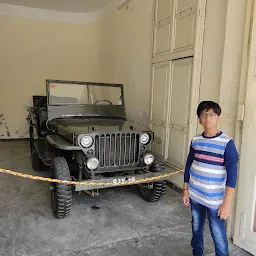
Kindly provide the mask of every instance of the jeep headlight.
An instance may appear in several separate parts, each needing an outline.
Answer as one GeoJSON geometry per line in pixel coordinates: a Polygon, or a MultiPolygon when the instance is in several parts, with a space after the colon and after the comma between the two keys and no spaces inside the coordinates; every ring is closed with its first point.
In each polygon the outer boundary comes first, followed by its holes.
{"type": "Polygon", "coordinates": [[[87,162],[87,167],[91,170],[95,170],[99,165],[99,161],[96,157],[92,157],[88,159],[87,162]]]}
{"type": "Polygon", "coordinates": [[[145,133],[146,134],[142,134],[140,138],[140,142],[143,144],[147,144],[148,143],[150,139],[149,135],[145,133]]]}
{"type": "Polygon", "coordinates": [[[151,165],[154,161],[154,156],[151,154],[146,154],[144,157],[144,163],[147,165],[151,165]]]}
{"type": "Polygon", "coordinates": [[[85,148],[89,148],[93,143],[93,138],[90,136],[86,135],[82,137],[80,141],[81,145],[85,148]]]}

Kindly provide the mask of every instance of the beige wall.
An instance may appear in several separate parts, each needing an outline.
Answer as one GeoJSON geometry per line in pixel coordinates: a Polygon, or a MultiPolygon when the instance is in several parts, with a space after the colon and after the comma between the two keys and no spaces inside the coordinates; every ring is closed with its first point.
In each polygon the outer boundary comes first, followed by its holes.
{"type": "Polygon", "coordinates": [[[148,119],[150,99],[151,77],[152,37],[153,0],[133,0],[128,6],[128,10],[125,8],[118,10],[111,16],[101,21],[101,45],[100,49],[101,53],[101,80],[111,82],[120,83],[124,83],[125,100],[128,118],[134,119],[147,125],[148,119]]]}
{"type": "MultiPolygon", "coordinates": [[[[224,49],[221,80],[220,93],[220,97],[219,101],[222,108],[222,115],[220,125],[220,129],[230,136],[235,140],[238,150],[240,150],[240,145],[241,141],[240,139],[242,131],[242,126],[237,124],[237,111],[238,107],[240,86],[242,87],[241,80],[243,52],[243,45],[247,39],[245,36],[245,29],[246,17],[247,1],[233,0],[228,0],[228,9],[226,23],[226,28],[224,49]]],[[[236,208],[237,191],[236,189],[232,206],[232,215],[229,219],[227,227],[229,236],[232,237],[234,232],[234,224],[236,208]]],[[[239,179],[242,177],[239,174],[239,179]]]]}
{"type": "MultiPolygon", "coordinates": [[[[220,129],[233,138],[235,138],[235,134],[237,111],[238,97],[240,81],[244,35],[246,10],[247,1],[233,0],[208,0],[206,10],[205,32],[204,37],[203,54],[201,78],[200,93],[200,101],[205,100],[212,100],[218,102],[222,109],[222,113],[219,128],[220,129]]],[[[202,128],[199,124],[198,128],[198,132],[202,132],[202,128]]]]}
{"type": "MultiPolygon", "coordinates": [[[[149,111],[151,78],[152,37],[153,0],[132,0],[126,9],[118,10],[96,24],[84,25],[76,25],[48,22],[43,22],[27,19],[8,17],[0,17],[1,38],[0,43],[0,84],[1,88],[0,101],[0,138],[12,138],[27,137],[27,129],[25,105],[32,105],[32,94],[45,94],[45,79],[49,78],[58,79],[95,81],[121,83],[125,84],[125,97],[128,117],[147,124],[149,111]]],[[[200,100],[214,100],[222,104],[224,111],[221,126],[230,136],[234,136],[235,114],[230,117],[231,112],[237,103],[239,72],[239,67],[241,59],[241,42],[234,41],[242,35],[243,23],[242,25],[243,14],[239,19],[235,18],[232,32],[228,30],[225,38],[226,28],[227,6],[228,0],[207,0],[202,66],[200,96],[200,100]],[[229,68],[230,58],[234,64],[229,68]],[[240,49],[233,55],[235,47],[240,49]],[[232,87],[235,86],[235,93],[233,93],[232,87]],[[224,48],[227,53],[223,56],[224,48]],[[238,26],[239,33],[235,33],[238,26]]],[[[198,126],[198,133],[203,129],[198,126]]],[[[232,21],[230,17],[228,21],[231,25],[232,21]]]]}
{"type": "Polygon", "coordinates": [[[220,129],[224,130],[227,134],[233,138],[235,138],[237,113],[239,93],[241,75],[241,71],[243,48],[244,41],[245,35],[245,25],[246,15],[247,1],[233,0],[228,0],[228,10],[226,24],[226,28],[224,49],[222,69],[220,91],[220,97],[219,101],[222,108],[222,116],[220,124],[220,129]]]}
{"type": "Polygon", "coordinates": [[[200,97],[200,101],[205,100],[211,100],[219,102],[219,94],[220,90],[221,78],[223,55],[224,45],[226,16],[227,8],[227,4],[228,0],[207,0],[206,13],[205,27],[203,49],[202,70],[201,74],[200,97]]]}
{"type": "Polygon", "coordinates": [[[0,82],[0,138],[14,138],[27,137],[28,128],[26,117],[27,113],[24,105],[32,105],[32,95],[45,95],[45,79],[56,79],[79,80],[95,81],[99,79],[98,73],[99,65],[99,24],[89,25],[73,25],[49,22],[43,22],[27,19],[0,16],[0,23],[0,82]]]}
{"type": "Polygon", "coordinates": [[[0,16],[0,25],[1,36],[0,45],[0,84],[1,88],[0,99],[0,138],[17,138],[28,137],[28,129],[26,117],[27,113],[24,106],[32,104],[32,95],[45,94],[45,79],[58,79],[123,83],[125,87],[125,98],[128,117],[135,119],[146,124],[149,110],[151,71],[151,46],[153,0],[132,0],[127,9],[118,10],[98,23],[87,25],[79,25],[58,23],[19,18],[0,16]]]}

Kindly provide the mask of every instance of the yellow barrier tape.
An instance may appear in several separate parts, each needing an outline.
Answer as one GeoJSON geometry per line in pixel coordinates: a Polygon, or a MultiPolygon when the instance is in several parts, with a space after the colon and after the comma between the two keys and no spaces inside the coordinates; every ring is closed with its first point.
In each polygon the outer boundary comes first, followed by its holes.
{"type": "Polygon", "coordinates": [[[52,182],[57,183],[61,183],[73,185],[85,185],[96,186],[121,185],[141,183],[145,183],[153,181],[159,179],[166,178],[184,171],[182,170],[176,171],[171,173],[157,176],[154,177],[141,179],[133,181],[120,182],[116,182],[114,185],[113,182],[91,182],[85,181],[79,182],[75,181],[63,180],[54,179],[50,178],[37,176],[16,172],[9,170],[4,169],[0,169],[0,172],[3,173],[12,175],[29,179],[41,181],[52,182]]]}

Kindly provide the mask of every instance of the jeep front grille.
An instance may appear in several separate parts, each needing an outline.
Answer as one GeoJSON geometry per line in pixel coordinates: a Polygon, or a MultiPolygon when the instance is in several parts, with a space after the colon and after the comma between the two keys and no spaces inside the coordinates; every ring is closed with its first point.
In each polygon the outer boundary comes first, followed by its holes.
{"type": "Polygon", "coordinates": [[[115,134],[104,134],[95,136],[95,150],[96,156],[99,160],[101,169],[103,167],[133,165],[139,161],[139,145],[140,135],[137,133],[117,133],[115,134]]]}

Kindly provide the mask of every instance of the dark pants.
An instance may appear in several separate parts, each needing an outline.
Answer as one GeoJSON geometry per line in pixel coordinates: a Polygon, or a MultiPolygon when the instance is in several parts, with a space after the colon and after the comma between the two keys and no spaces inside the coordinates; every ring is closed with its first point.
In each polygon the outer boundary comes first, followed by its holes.
{"type": "Polygon", "coordinates": [[[198,203],[191,199],[190,200],[192,216],[192,231],[193,235],[191,245],[193,249],[193,256],[204,256],[204,241],[203,237],[204,231],[204,226],[206,218],[206,214],[207,212],[211,236],[212,236],[215,248],[215,252],[216,256],[229,256],[228,247],[228,242],[226,233],[225,222],[224,220],[220,220],[217,209],[212,209],[204,206],[198,203]]]}

